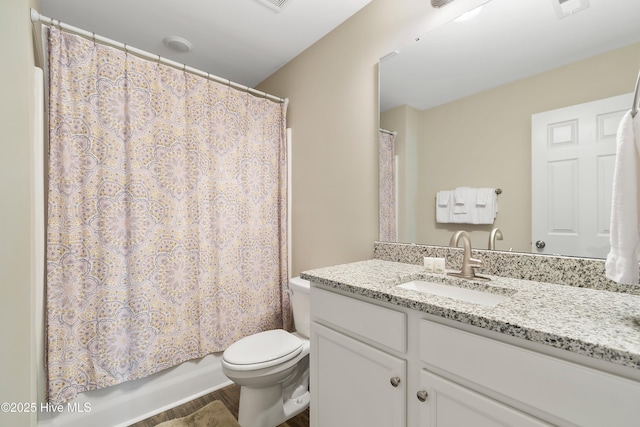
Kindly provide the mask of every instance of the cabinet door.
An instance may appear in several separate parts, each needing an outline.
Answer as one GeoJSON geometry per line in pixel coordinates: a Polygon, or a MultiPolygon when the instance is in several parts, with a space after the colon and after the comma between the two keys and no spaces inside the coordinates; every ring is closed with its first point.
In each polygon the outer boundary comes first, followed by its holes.
{"type": "Polygon", "coordinates": [[[360,427],[404,427],[406,414],[406,362],[398,358],[314,322],[311,328],[311,382],[310,387],[312,399],[311,404],[311,427],[334,427],[339,426],[360,427]]]}
{"type": "Polygon", "coordinates": [[[421,391],[427,391],[426,400],[418,405],[419,409],[419,427],[458,427],[463,426],[486,427],[505,427],[509,426],[528,427],[550,426],[548,424],[485,396],[443,378],[423,369],[420,374],[421,391]]]}

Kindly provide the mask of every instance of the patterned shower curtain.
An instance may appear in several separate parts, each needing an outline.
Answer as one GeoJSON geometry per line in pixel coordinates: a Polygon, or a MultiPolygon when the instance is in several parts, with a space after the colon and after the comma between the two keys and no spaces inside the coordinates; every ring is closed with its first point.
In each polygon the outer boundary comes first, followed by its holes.
{"type": "Polygon", "coordinates": [[[47,351],[48,399],[54,403],[68,402],[78,393],[140,378],[181,363],[222,350],[240,338],[264,330],[286,327],[290,324],[288,295],[283,291],[287,278],[285,104],[279,104],[234,89],[52,28],[49,37],[50,113],[50,145],[47,246],[47,351]]]}
{"type": "Polygon", "coordinates": [[[395,155],[394,147],[395,141],[395,135],[383,131],[379,131],[379,241],[393,242],[397,241],[396,220],[396,210],[395,155]]]}

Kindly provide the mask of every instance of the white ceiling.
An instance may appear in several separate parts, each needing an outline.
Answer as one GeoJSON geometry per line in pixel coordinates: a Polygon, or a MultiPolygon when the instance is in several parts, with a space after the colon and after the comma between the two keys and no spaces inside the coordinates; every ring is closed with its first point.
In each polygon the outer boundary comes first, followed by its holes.
{"type": "MultiPolygon", "coordinates": [[[[493,0],[484,5],[479,15],[470,21],[450,23],[397,50],[398,54],[381,62],[380,111],[406,104],[420,110],[426,109],[495,87],[626,45],[640,41],[640,0],[588,0],[589,7],[570,16],[559,19],[553,6],[559,0],[493,0]]],[[[629,92],[633,90],[634,81],[629,81],[629,92]]]]}
{"type": "Polygon", "coordinates": [[[362,8],[372,0],[289,0],[279,13],[257,0],[41,0],[41,14],[80,28],[173,60],[250,87],[255,86],[362,8]],[[176,53],[165,46],[162,41],[166,36],[178,36],[189,40],[193,45],[193,51],[186,53],[176,53]]]}

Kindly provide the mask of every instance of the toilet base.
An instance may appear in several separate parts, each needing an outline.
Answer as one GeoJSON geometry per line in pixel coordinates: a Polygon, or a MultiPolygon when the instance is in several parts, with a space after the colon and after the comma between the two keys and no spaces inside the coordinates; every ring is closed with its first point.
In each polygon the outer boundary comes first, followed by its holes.
{"type": "Polygon", "coordinates": [[[307,353],[297,364],[295,368],[284,381],[264,387],[241,386],[240,395],[240,401],[238,422],[243,427],[275,427],[305,410],[309,405],[310,400],[309,385],[309,357],[307,353]]]}
{"type": "Polygon", "coordinates": [[[238,422],[243,427],[274,427],[282,423],[305,410],[309,406],[310,398],[310,394],[308,390],[299,396],[290,398],[284,403],[281,383],[273,386],[260,388],[252,388],[245,386],[241,387],[240,401],[238,422]]]}

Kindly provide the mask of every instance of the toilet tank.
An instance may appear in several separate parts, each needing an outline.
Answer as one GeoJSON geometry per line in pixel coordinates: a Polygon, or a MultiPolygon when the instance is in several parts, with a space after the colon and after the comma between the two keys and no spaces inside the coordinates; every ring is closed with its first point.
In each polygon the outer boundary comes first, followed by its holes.
{"type": "Polygon", "coordinates": [[[308,338],[310,335],[310,303],[309,299],[310,295],[310,281],[298,277],[294,277],[289,280],[289,288],[291,292],[290,297],[295,328],[298,333],[308,338]]]}

